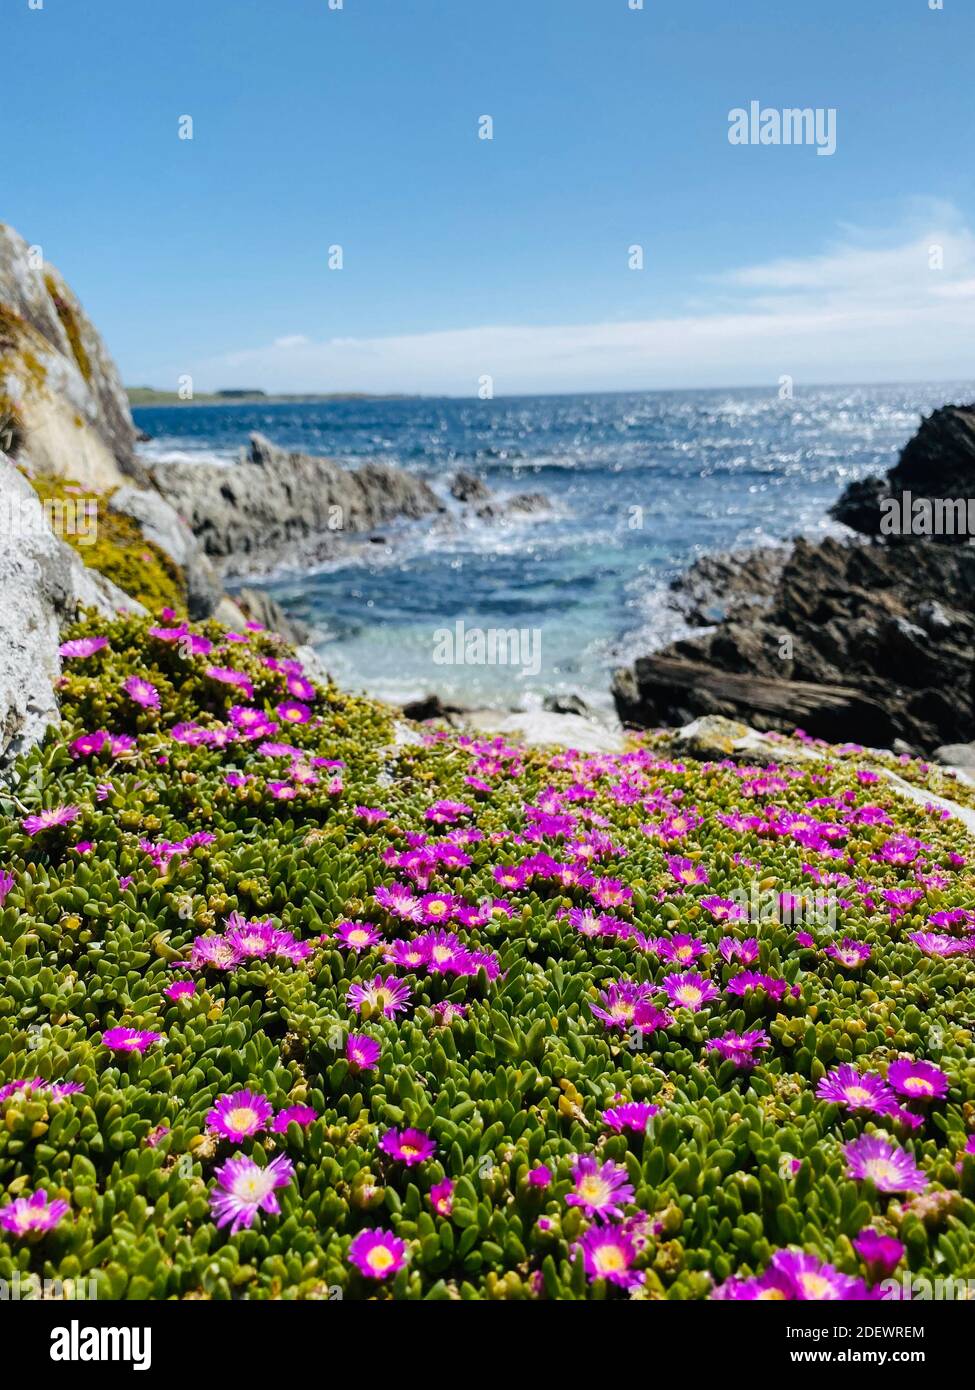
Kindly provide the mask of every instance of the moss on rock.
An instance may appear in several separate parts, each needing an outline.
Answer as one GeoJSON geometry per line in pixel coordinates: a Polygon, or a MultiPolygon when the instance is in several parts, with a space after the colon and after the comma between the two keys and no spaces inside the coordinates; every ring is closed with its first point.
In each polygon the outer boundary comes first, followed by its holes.
{"type": "Polygon", "coordinates": [[[29,478],[43,504],[50,508],[57,533],[76,550],[86,566],[99,572],[153,613],[169,607],[180,617],[185,616],[187,605],[187,581],[180,567],[158,546],[144,537],[138,523],[131,517],[112,510],[107,504],[112,493],[96,493],[68,480],[39,475],[29,478]],[[95,518],[94,524],[77,527],[59,525],[56,518],[78,513],[95,518]]]}

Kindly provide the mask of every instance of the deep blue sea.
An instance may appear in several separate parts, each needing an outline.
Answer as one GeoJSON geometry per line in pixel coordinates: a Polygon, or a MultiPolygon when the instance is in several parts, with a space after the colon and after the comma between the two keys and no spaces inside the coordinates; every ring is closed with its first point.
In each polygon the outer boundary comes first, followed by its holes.
{"type": "Polygon", "coordinates": [[[607,709],[610,668],[670,639],[676,632],[660,596],[666,581],[700,553],[835,531],[824,514],[847,481],[891,465],[926,411],[971,392],[970,386],[943,384],[797,389],[794,400],[781,400],[775,390],[749,389],[526,397],[479,401],[460,399],[363,400],[326,403],[141,408],[134,412],[138,425],[154,438],[142,450],[153,462],[179,457],[232,463],[254,429],[281,446],[326,455],[352,466],[369,459],[390,461],[421,475],[446,496],[448,479],[459,467],[475,472],[500,496],[541,490],[552,500],[551,514],[501,528],[464,517],[452,503],[451,521],[389,529],[386,544],[365,547],[353,559],[311,572],[280,573],[266,586],[288,608],[318,625],[318,645],[332,674],[344,685],[400,702],[431,691],[469,703],[507,706],[534,701],[547,692],[572,691],[607,709]],[[534,676],[502,666],[440,665],[434,661],[435,633],[461,619],[470,628],[524,628],[541,632],[541,666],[534,676]]]}

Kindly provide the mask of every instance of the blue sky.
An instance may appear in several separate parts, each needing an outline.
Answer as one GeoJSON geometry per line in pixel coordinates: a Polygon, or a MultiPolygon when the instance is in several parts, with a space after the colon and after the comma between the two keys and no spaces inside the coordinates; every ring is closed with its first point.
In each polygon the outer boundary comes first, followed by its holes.
{"type": "Polygon", "coordinates": [[[497,392],[774,383],[782,373],[813,382],[970,377],[975,312],[975,107],[962,56],[975,51],[973,0],[859,0],[647,0],[635,11],[628,0],[342,0],[142,0],[0,0],[0,44],[4,50],[3,183],[0,214],[68,275],[130,382],[170,387],[187,372],[199,390],[250,384],[278,390],[473,391],[489,375],[497,392]],[[811,146],[731,146],[728,113],[755,100],[765,107],[836,108],[836,154],[822,158],[811,146]],[[627,249],[643,245],[645,270],[628,269],[627,249]],[[493,117],[494,140],[477,139],[478,117],[493,117]],[[344,269],[328,270],[328,247],[342,245],[344,269]],[[177,138],[182,115],[193,116],[193,141],[177,138]]]}

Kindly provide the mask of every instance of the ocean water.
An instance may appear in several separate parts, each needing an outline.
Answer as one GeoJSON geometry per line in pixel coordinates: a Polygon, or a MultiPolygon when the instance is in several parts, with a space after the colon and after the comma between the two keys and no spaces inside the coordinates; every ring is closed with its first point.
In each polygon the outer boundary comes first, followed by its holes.
{"type": "Polygon", "coordinates": [[[501,498],[525,491],[546,493],[551,512],[501,527],[483,523],[451,502],[448,519],[388,528],[383,543],[358,547],[354,556],[313,571],[279,571],[265,586],[290,611],[316,624],[316,644],[333,675],[345,686],[398,702],[432,692],[468,705],[529,706],[551,692],[577,692],[598,709],[609,710],[611,668],[672,639],[680,629],[661,598],[669,580],[699,554],[839,530],[825,511],[848,481],[890,466],[926,411],[971,392],[959,383],[807,389],[784,401],[772,390],[750,389],[472,399],[362,400],[320,403],[139,408],[137,424],[154,438],[141,449],[153,463],[173,458],[233,462],[251,430],[260,430],[281,446],[330,456],[351,466],[370,459],[393,462],[427,479],[446,498],[449,479],[460,468],[476,473],[501,498]],[[525,630],[518,665],[445,663],[444,631],[460,621],[470,630],[525,630]]]}

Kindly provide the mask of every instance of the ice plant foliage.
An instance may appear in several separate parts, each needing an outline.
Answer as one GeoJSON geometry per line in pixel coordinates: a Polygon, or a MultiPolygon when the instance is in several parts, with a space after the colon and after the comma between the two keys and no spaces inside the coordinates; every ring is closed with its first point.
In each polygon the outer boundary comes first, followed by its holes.
{"type": "Polygon", "coordinates": [[[85,620],[64,633],[60,728],[23,760],[0,826],[0,963],[6,1008],[0,1072],[0,1267],[21,1267],[33,1241],[51,1274],[91,1271],[103,1297],[316,1298],[333,1286],[345,1297],[663,1298],[773,1301],[866,1299],[900,1265],[928,1278],[975,1268],[975,1101],[967,1022],[975,1016],[975,851],[939,796],[975,804],[975,794],[914,760],[884,762],[921,792],[913,801],[881,775],[883,757],[800,738],[806,758],[770,766],[674,758],[659,734],[635,739],[622,754],[539,751],[426,725],[401,744],[386,710],[311,677],[281,640],[254,623],[230,633],[168,615],[85,620]],[[826,894],[838,925],[803,914],[826,894]]]}

